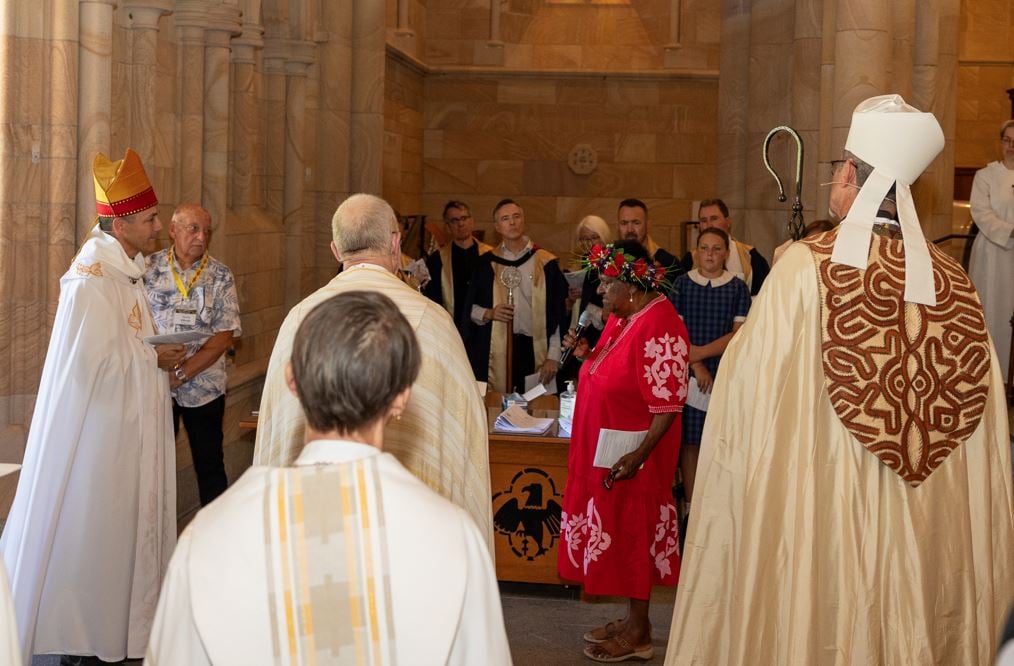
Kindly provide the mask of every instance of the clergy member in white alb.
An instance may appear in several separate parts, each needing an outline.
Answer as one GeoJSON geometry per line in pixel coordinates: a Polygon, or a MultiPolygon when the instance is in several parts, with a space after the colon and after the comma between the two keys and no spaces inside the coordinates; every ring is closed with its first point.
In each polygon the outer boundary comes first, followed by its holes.
{"type": "Polygon", "coordinates": [[[305,315],[322,300],[351,289],[381,292],[393,300],[412,326],[422,348],[422,367],[413,388],[413,400],[400,420],[389,423],[385,432],[385,448],[418,478],[446,498],[462,507],[473,517],[493,553],[491,499],[488,454],[488,430],[483,403],[476,386],[460,336],[449,315],[443,308],[408,286],[396,276],[400,260],[400,230],[393,209],[382,199],[365,193],[351,196],[337,208],[332,221],[332,250],[344,271],[293,308],[282,323],[271,355],[260,404],[254,459],[256,465],[290,465],[298,456],[304,441],[304,417],[297,400],[287,389],[283,370],[291,354],[293,335],[305,315]]]}
{"type": "Polygon", "coordinates": [[[855,109],[843,156],[833,171],[829,207],[842,222],[838,228],[792,244],[777,263],[722,360],[705,425],[680,582],[665,664],[828,664],[991,664],[1014,589],[1014,505],[1007,410],[1001,374],[973,285],[959,264],[924,239],[909,187],[944,147],[944,135],[933,114],[919,112],[895,94],[866,99],[855,109]]]}
{"type": "Polygon", "coordinates": [[[98,222],[61,281],[61,292],[16,494],[0,545],[11,583],[24,661],[29,663],[34,652],[93,656],[109,662],[144,656],[163,575],[175,543],[175,456],[168,377],[164,371],[183,358],[183,346],[164,346],[157,350],[143,340],[156,332],[141,279],[146,269],[142,252],[160,229],[156,198],[137,154],[128,149],[123,160],[112,162],[99,153],[93,164],[98,222]]]}
{"type": "Polygon", "coordinates": [[[970,197],[971,215],[979,231],[973,243],[970,260],[969,274],[978,292],[985,313],[988,329],[995,345],[1002,373],[1009,373],[1012,330],[1011,320],[1014,315],[1014,120],[1007,120],[1001,127],[1000,138],[1003,157],[976,172],[970,197]]]}
{"type": "Polygon", "coordinates": [[[385,450],[385,424],[400,419],[415,396],[412,386],[420,370],[422,354],[410,324],[391,300],[379,292],[348,290],[319,304],[303,318],[292,343],[291,361],[283,368],[286,384],[305,412],[305,445],[292,467],[254,467],[194,519],[182,536],[169,568],[146,661],[151,666],[235,666],[326,664],[435,664],[500,666],[511,662],[494,571],[482,535],[465,511],[428,489],[385,450]]]}

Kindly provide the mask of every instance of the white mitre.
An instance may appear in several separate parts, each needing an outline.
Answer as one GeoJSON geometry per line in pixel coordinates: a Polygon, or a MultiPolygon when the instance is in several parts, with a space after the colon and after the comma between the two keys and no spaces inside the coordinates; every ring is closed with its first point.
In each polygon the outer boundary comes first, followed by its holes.
{"type": "Polygon", "coordinates": [[[944,148],[944,135],[936,118],[909,105],[898,94],[872,97],[859,104],[854,111],[845,149],[874,168],[862,187],[841,226],[830,260],[860,269],[867,267],[873,225],[881,203],[893,184],[896,184],[897,207],[905,251],[905,301],[933,306],[937,302],[928,247],[921,229],[911,192],[910,186],[944,148]]]}

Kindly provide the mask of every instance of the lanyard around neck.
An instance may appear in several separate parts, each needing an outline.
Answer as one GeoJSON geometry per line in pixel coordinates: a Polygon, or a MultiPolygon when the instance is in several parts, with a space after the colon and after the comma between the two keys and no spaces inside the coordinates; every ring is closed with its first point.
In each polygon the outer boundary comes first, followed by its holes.
{"type": "Polygon", "coordinates": [[[174,265],[174,258],[173,247],[168,250],[168,263],[177,289],[184,299],[188,299],[190,291],[196,283],[209,262],[209,254],[206,252],[193,277],[187,285],[184,284],[174,265]]]}

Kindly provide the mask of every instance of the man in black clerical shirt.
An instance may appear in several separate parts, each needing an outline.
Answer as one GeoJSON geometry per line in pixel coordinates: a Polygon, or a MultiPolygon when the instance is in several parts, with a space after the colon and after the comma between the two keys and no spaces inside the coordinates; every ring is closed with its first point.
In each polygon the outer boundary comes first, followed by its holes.
{"type": "Polygon", "coordinates": [[[443,218],[452,240],[426,257],[426,264],[432,279],[422,288],[422,293],[432,300],[442,305],[453,316],[455,323],[460,321],[469,285],[477,264],[479,256],[491,250],[491,246],[481,242],[473,236],[475,223],[468,205],[460,201],[450,200],[444,207],[443,218]]]}
{"type": "Polygon", "coordinates": [[[677,257],[658,245],[649,235],[649,218],[647,206],[643,201],[635,198],[629,198],[621,201],[619,205],[617,215],[618,235],[621,240],[635,240],[646,248],[652,260],[657,261],[667,269],[667,279],[673,281],[677,275],[683,272],[677,257]]]}

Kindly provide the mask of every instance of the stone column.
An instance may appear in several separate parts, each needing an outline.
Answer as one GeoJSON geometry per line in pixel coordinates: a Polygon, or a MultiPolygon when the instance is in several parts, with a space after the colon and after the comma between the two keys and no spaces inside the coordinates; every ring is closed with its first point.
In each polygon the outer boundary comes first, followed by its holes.
{"type": "Polygon", "coordinates": [[[501,6],[502,0],[489,0],[490,6],[490,26],[489,45],[502,45],[500,34],[500,24],[501,6]]]}
{"type": "Polygon", "coordinates": [[[313,257],[305,257],[303,252],[305,227],[304,192],[306,166],[304,157],[307,72],[310,63],[302,59],[291,59],[286,62],[285,133],[284,162],[283,226],[285,230],[286,252],[285,306],[288,310],[302,298],[301,287],[303,270],[312,264],[313,257]]]}
{"type": "Polygon", "coordinates": [[[669,40],[664,47],[664,62],[666,67],[679,67],[678,55],[682,48],[682,0],[670,0],[669,31],[669,40]]]}
{"type": "MultiPolygon", "coordinates": [[[[809,222],[824,216],[818,202],[818,178],[820,162],[831,159],[821,155],[820,147],[822,72],[822,48],[823,0],[796,0],[794,15],[795,24],[792,54],[793,61],[791,85],[791,124],[800,134],[804,142],[805,153],[802,196],[804,219],[809,222]]],[[[784,216],[776,230],[775,243],[789,237],[786,225],[791,210],[775,201],[775,205],[784,216]]],[[[785,183],[787,197],[791,197],[794,190],[795,146],[789,142],[789,182],[785,183]]]]}
{"type": "Polygon", "coordinates": [[[840,150],[844,145],[854,108],[864,99],[887,92],[892,84],[890,69],[884,65],[892,60],[892,19],[890,3],[882,3],[875,0],[837,0],[834,33],[834,72],[831,99],[833,111],[831,144],[833,150],[840,150]]]}
{"type": "Polygon", "coordinates": [[[353,27],[353,56],[350,167],[350,189],[355,192],[381,194],[382,178],[384,90],[386,52],[385,47],[385,16],[383,4],[378,2],[366,2],[354,4],[353,27]]]}
{"type": "Polygon", "coordinates": [[[263,29],[259,24],[245,22],[240,36],[232,40],[232,74],[231,78],[232,94],[232,152],[230,196],[229,206],[234,209],[244,206],[261,206],[262,200],[259,178],[262,171],[261,157],[264,141],[258,116],[259,111],[258,78],[255,70],[257,49],[263,48],[263,29]]]}
{"type": "Polygon", "coordinates": [[[280,204],[285,235],[285,307],[290,308],[302,298],[301,282],[304,268],[313,266],[313,257],[305,257],[303,252],[304,232],[305,151],[307,82],[308,67],[314,62],[314,43],[305,41],[293,40],[271,40],[266,44],[264,56],[269,102],[269,113],[266,158],[269,177],[269,203],[280,204]],[[281,175],[281,201],[277,202],[276,175],[281,175]],[[284,132],[281,143],[278,130],[283,128],[284,132]]]}
{"type": "Polygon", "coordinates": [[[409,4],[410,0],[397,0],[397,24],[395,34],[399,36],[414,36],[414,32],[411,27],[409,21],[409,4]]]}
{"type": "Polygon", "coordinates": [[[204,66],[205,28],[208,23],[208,13],[204,2],[192,0],[177,0],[174,19],[178,40],[179,111],[178,163],[179,203],[190,202],[200,203],[202,192],[204,112],[204,66]]]}
{"type": "MultiPolygon", "coordinates": [[[[954,98],[959,0],[900,0],[894,4],[870,0],[723,0],[719,135],[718,192],[734,210],[734,230],[766,254],[787,235],[783,227],[791,208],[775,201],[776,186],[761,164],[761,140],[774,125],[788,123],[802,135],[806,149],[803,177],[804,216],[807,222],[826,216],[828,190],[817,183],[830,180],[830,161],[839,158],[856,104],[869,97],[898,91],[912,104],[937,116],[949,142],[944,152],[912,188],[928,239],[946,234],[950,229],[953,170],[954,98]]],[[[794,184],[794,151],[791,142],[779,139],[771,155],[788,191],[794,184]]]]}
{"type": "MultiPolygon", "coordinates": [[[[761,154],[764,137],[775,126],[794,123],[792,98],[795,75],[793,56],[795,34],[796,0],[771,0],[753,3],[750,16],[748,101],[746,157],[745,161],[746,211],[733,217],[733,235],[758,248],[769,257],[774,246],[781,242],[789,212],[788,207],[777,200],[777,185],[763,166],[761,154]]],[[[795,144],[788,136],[780,136],[772,146],[771,159],[781,177],[788,194],[794,188],[795,144]]]]}
{"type": "Polygon", "coordinates": [[[265,46],[263,58],[265,94],[264,126],[265,131],[264,173],[266,181],[264,190],[266,207],[279,216],[283,214],[285,136],[286,94],[285,58],[280,54],[277,44],[269,44],[265,46]]]}
{"type": "Polygon", "coordinates": [[[718,147],[716,184],[717,192],[732,209],[741,210],[745,207],[746,183],[747,122],[749,114],[748,98],[750,70],[750,22],[751,0],[722,0],[723,16],[722,21],[719,90],[718,147]]]}
{"type": "MultiPolygon", "coordinates": [[[[156,152],[155,142],[160,134],[157,128],[155,103],[158,84],[156,50],[160,18],[171,11],[171,0],[129,0],[122,4],[127,13],[131,44],[130,61],[129,144],[149,165],[156,152]]],[[[160,192],[163,199],[167,198],[167,192],[160,192]]],[[[148,175],[154,179],[151,168],[148,175]]],[[[158,183],[155,190],[158,194],[158,183]]]]}
{"type": "Polygon", "coordinates": [[[77,216],[76,239],[84,238],[93,225],[95,216],[95,200],[92,173],[92,162],[97,152],[109,153],[110,147],[110,107],[111,89],[113,12],[116,0],[81,0],[79,7],[78,84],[78,123],[77,216]]]}
{"type": "Polygon", "coordinates": [[[913,61],[913,104],[921,109],[933,112],[939,120],[945,136],[945,147],[942,153],[919,179],[913,191],[926,237],[930,240],[944,236],[954,231],[954,212],[953,207],[956,121],[956,100],[960,0],[920,0],[916,7],[913,61]]]}
{"type": "Polygon", "coordinates": [[[228,193],[229,106],[230,102],[230,38],[240,32],[239,10],[236,6],[221,5],[212,8],[209,12],[210,21],[205,33],[204,68],[204,110],[201,202],[210,215],[219,233],[213,235],[210,251],[225,260],[229,259],[224,252],[225,233],[221,233],[226,220],[228,193]]]}

